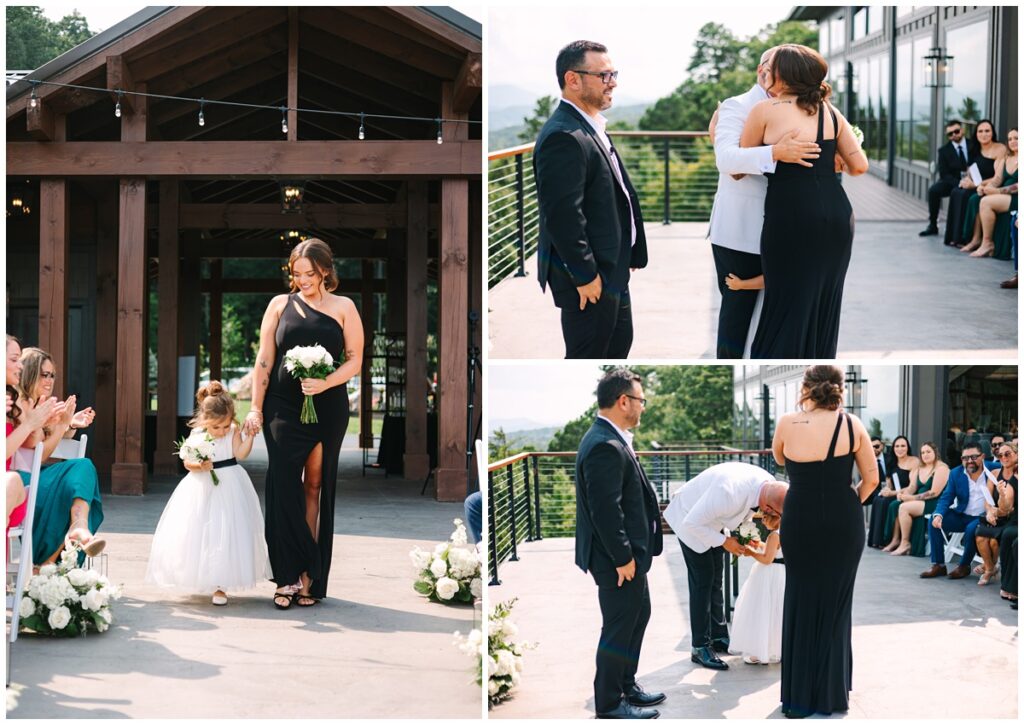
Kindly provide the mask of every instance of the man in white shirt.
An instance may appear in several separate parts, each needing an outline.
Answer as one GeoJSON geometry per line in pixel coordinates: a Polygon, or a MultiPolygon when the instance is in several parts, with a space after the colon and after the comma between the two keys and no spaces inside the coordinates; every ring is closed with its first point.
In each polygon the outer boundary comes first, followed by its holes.
{"type": "Polygon", "coordinates": [[[724,670],[729,667],[715,653],[728,653],[729,635],[724,614],[723,582],[726,552],[747,556],[748,550],[733,537],[723,532],[735,530],[759,508],[766,517],[780,517],[789,484],[777,481],[764,469],[747,463],[729,462],[712,466],[682,486],[674,496],[663,515],[679,539],[687,567],[691,634],[691,660],[707,668],[724,670]]]}

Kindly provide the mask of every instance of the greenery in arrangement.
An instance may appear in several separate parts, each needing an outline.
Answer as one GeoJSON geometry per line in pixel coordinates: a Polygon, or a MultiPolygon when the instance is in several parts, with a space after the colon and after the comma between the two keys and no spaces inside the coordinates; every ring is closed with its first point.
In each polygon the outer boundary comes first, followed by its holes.
{"type": "Polygon", "coordinates": [[[433,601],[441,603],[470,603],[482,595],[481,565],[483,556],[481,550],[468,545],[466,528],[460,519],[454,519],[455,529],[448,541],[437,544],[433,551],[425,551],[416,546],[410,552],[410,558],[418,574],[413,586],[416,591],[433,601]]]}

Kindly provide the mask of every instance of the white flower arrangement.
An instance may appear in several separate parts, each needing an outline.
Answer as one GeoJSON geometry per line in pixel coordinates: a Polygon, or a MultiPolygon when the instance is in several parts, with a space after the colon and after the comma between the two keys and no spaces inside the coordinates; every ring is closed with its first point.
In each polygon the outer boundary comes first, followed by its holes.
{"type": "MultiPolygon", "coordinates": [[[[284,358],[285,367],[294,378],[299,379],[304,378],[325,379],[334,371],[335,367],[333,356],[320,344],[311,346],[294,346],[286,352],[284,358]]],[[[300,414],[300,424],[318,423],[312,396],[306,394],[300,414]]]]}
{"type": "Polygon", "coordinates": [[[40,573],[31,578],[19,608],[22,627],[40,634],[68,637],[83,635],[90,629],[100,632],[106,631],[112,622],[111,601],[121,598],[121,590],[95,571],[78,568],[78,549],[69,542],[62,553],[58,564],[41,566],[40,573]]]}
{"type": "MultiPolygon", "coordinates": [[[[214,453],[214,439],[203,429],[196,428],[191,432],[188,438],[184,438],[177,443],[178,457],[185,462],[195,464],[200,464],[206,461],[212,460],[214,453]]],[[[210,471],[214,486],[220,482],[215,471],[210,471]]]]}
{"type": "Polygon", "coordinates": [[[469,603],[482,595],[481,573],[483,557],[480,548],[467,548],[466,528],[460,519],[454,519],[455,530],[448,541],[438,544],[433,551],[425,551],[416,546],[410,553],[410,558],[419,575],[413,586],[416,591],[435,601],[443,603],[469,603]]]}
{"type": "Polygon", "coordinates": [[[508,618],[516,599],[506,602],[497,603],[489,613],[486,639],[481,630],[475,629],[465,636],[455,632],[457,646],[464,654],[476,658],[478,664],[476,683],[482,685],[485,662],[487,671],[489,704],[493,706],[512,696],[512,691],[520,682],[523,665],[523,654],[525,650],[535,648],[534,643],[514,642],[510,639],[518,633],[518,627],[508,618]]]}

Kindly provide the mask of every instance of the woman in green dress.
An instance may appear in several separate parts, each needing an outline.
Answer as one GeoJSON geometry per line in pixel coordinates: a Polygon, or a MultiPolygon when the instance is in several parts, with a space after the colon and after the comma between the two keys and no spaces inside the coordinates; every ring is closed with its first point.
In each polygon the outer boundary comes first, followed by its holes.
{"type": "Polygon", "coordinates": [[[898,510],[898,523],[893,534],[899,533],[899,544],[889,552],[896,556],[909,554],[912,547],[911,537],[914,519],[932,513],[936,508],[938,499],[945,487],[951,470],[939,457],[936,446],[929,441],[921,445],[920,454],[921,465],[913,474],[911,484],[903,493],[903,498],[898,510]]]}
{"type": "Polygon", "coordinates": [[[971,196],[966,207],[963,231],[964,237],[971,236],[971,241],[964,249],[973,248],[972,257],[994,256],[998,259],[1009,260],[1012,253],[1008,223],[1003,230],[996,227],[1001,215],[1017,210],[1018,159],[1018,132],[1015,128],[1010,130],[1007,140],[1008,154],[996,162],[995,174],[992,179],[978,187],[977,193],[971,196]]]}
{"type": "MultiPolygon", "coordinates": [[[[33,447],[41,441],[44,445],[44,466],[41,470],[32,531],[34,564],[51,563],[61,553],[67,540],[76,542],[89,557],[99,554],[105,546],[105,540],[95,535],[103,519],[102,505],[97,472],[91,460],[82,458],[57,461],[46,465],[47,460],[62,438],[74,436],[77,430],[88,427],[96,415],[90,407],[76,412],[76,397],[71,395],[65,403],[65,412],[52,427],[44,428],[15,454],[14,467],[20,470],[30,470],[33,447]]],[[[48,400],[53,393],[56,370],[51,356],[39,348],[28,347],[22,351],[19,400],[33,407],[41,400],[48,400]]]]}

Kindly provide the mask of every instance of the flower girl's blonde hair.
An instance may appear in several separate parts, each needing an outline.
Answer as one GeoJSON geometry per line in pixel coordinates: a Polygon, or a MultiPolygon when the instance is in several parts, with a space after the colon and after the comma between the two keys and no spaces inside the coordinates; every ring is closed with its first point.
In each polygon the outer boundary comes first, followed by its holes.
{"type": "Polygon", "coordinates": [[[189,428],[203,427],[206,421],[219,420],[229,416],[237,425],[234,400],[220,381],[210,381],[197,391],[196,398],[198,403],[195,414],[188,424],[189,428]]]}

